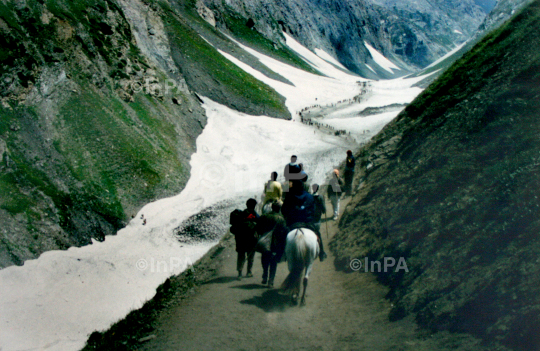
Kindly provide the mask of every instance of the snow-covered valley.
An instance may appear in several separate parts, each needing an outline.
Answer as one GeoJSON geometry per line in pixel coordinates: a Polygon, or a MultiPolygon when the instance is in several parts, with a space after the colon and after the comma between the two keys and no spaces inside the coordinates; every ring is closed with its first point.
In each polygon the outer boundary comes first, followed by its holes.
{"type": "Polygon", "coordinates": [[[249,197],[259,195],[272,170],[280,173],[292,154],[297,154],[313,182],[323,183],[330,171],[345,158],[345,150],[357,148],[359,144],[367,141],[398,115],[400,109],[368,116],[357,116],[367,107],[382,107],[411,102],[422,90],[412,86],[425,77],[384,81],[368,81],[343,70],[322,55],[318,56],[287,36],[287,45],[327,77],[313,75],[270,58],[244,46],[245,50],[257,57],[262,63],[294,84],[290,85],[273,80],[226,54],[222,54],[250,74],[269,85],[286,98],[286,104],[293,116],[292,121],[242,114],[203,97],[208,122],[197,141],[197,151],[191,158],[191,177],[184,190],[176,196],[147,204],[118,235],[107,236],[105,241],[79,248],[73,247],[65,251],[49,251],[19,267],[13,266],[0,271],[0,350],[75,350],[83,347],[90,333],[96,330],[104,330],[153,297],[157,287],[169,277],[185,270],[217,243],[216,239],[190,244],[180,243],[173,232],[184,220],[206,208],[224,200],[242,202],[249,197]],[[350,133],[351,137],[337,136],[301,122],[299,112],[309,106],[318,106],[320,114],[316,121],[350,133]],[[337,109],[332,106],[341,101],[352,99],[361,94],[366,82],[370,88],[359,101],[337,109]]]}

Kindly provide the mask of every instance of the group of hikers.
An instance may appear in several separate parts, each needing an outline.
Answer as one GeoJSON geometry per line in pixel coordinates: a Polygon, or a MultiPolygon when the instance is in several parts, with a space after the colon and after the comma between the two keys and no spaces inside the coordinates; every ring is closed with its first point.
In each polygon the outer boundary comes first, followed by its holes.
{"type": "MultiPolygon", "coordinates": [[[[252,270],[255,252],[259,250],[262,254],[261,260],[263,268],[262,284],[272,288],[278,263],[282,261],[285,249],[285,240],[288,233],[294,229],[305,228],[312,230],[318,236],[319,248],[319,258],[322,262],[327,256],[324,250],[320,229],[322,216],[326,214],[325,198],[318,194],[319,188],[318,184],[309,185],[308,178],[302,163],[297,163],[297,156],[293,155],[290,162],[285,166],[284,173],[285,183],[277,182],[278,176],[277,172],[272,172],[270,179],[265,183],[263,197],[260,206],[261,216],[257,212],[257,201],[251,197],[246,203],[246,209],[242,211],[238,210],[233,211],[230,218],[231,232],[235,237],[238,256],[237,263],[238,279],[242,278],[243,268],[247,260],[247,272],[246,277],[253,277],[252,270]],[[268,239],[265,248],[259,249],[263,237],[268,239]]],[[[338,220],[340,197],[351,195],[354,174],[355,160],[350,150],[348,149],[345,169],[344,180],[340,177],[340,171],[334,168],[327,190],[327,196],[333,206],[333,219],[338,220]]]]}

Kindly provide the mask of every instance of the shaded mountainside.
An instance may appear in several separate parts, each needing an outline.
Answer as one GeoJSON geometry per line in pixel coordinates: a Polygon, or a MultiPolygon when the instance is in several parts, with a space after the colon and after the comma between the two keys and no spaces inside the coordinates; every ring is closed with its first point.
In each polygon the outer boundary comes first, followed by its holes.
{"type": "MultiPolygon", "coordinates": [[[[443,72],[462,56],[469,51],[491,31],[497,28],[505,21],[509,19],[522,8],[533,0],[499,0],[494,7],[489,13],[472,37],[457,50],[443,58],[437,62],[411,75],[416,77],[433,73],[417,85],[424,88],[431,83],[443,72]]],[[[485,3],[479,3],[480,6],[489,6],[489,1],[485,3]]]]}
{"type": "Polygon", "coordinates": [[[511,21],[489,35],[459,60],[409,106],[358,154],[357,191],[340,222],[340,232],[330,245],[338,258],[335,265],[346,270],[351,258],[381,260],[385,257],[405,257],[410,273],[379,273],[380,280],[391,288],[388,296],[395,304],[390,318],[397,319],[413,314],[420,324],[432,330],[466,331],[484,339],[496,349],[500,345],[518,350],[540,350],[540,266],[537,261],[540,255],[540,127],[538,120],[540,109],[540,42],[540,1],[535,1],[511,21]]]}
{"type": "Polygon", "coordinates": [[[213,14],[218,26],[226,29],[231,25],[228,16],[241,16],[258,31],[278,45],[284,40],[280,36],[280,31],[285,30],[310,49],[322,49],[338,59],[348,69],[369,78],[387,78],[393,75],[374,64],[371,56],[364,45],[364,40],[406,70],[393,72],[402,76],[408,70],[414,70],[424,67],[448,51],[454,46],[472,36],[487,14],[471,0],[458,2],[442,0],[428,2],[424,1],[342,0],[248,1],[202,0],[213,14]],[[365,64],[375,69],[376,76],[365,64]]]}
{"type": "Polygon", "coordinates": [[[525,5],[532,2],[534,0],[498,0],[495,7],[488,14],[479,28],[479,31],[482,32],[490,31],[496,28],[502,24],[506,20],[513,15],[520,9],[525,5]]]}
{"type": "Polygon", "coordinates": [[[91,243],[91,239],[102,240],[122,227],[145,203],[180,192],[189,178],[189,158],[195,150],[195,141],[207,122],[197,92],[243,112],[290,118],[282,96],[227,61],[215,48],[219,44],[224,51],[235,51],[236,45],[198,16],[194,2],[145,2],[137,0],[92,0],[76,1],[51,0],[47,1],[0,1],[0,201],[0,267],[19,264],[46,251],[91,243]],[[215,45],[204,40],[198,33],[204,33],[215,45]]]}

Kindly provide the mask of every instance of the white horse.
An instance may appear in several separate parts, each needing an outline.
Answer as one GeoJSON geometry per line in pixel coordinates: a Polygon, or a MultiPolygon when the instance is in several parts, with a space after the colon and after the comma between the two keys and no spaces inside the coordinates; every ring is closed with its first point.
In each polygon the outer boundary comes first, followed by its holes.
{"type": "Polygon", "coordinates": [[[317,236],[313,231],[305,228],[296,229],[288,233],[286,240],[285,253],[286,259],[288,263],[289,274],[281,286],[284,292],[291,295],[293,303],[297,303],[303,275],[303,290],[301,300],[301,305],[305,305],[306,290],[308,283],[308,279],[312,269],[314,261],[319,254],[319,248],[317,236]]]}

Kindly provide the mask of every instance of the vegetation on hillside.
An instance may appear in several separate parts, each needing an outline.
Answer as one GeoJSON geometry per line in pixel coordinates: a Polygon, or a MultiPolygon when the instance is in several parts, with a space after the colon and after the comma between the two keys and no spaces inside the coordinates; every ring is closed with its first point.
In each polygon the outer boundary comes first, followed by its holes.
{"type": "MultiPolygon", "coordinates": [[[[35,257],[43,251],[90,243],[92,238],[101,240],[121,227],[143,203],[179,192],[189,177],[188,157],[194,152],[195,140],[205,124],[204,113],[192,91],[243,112],[290,118],[284,99],[275,90],[244,72],[218,52],[218,47],[247,61],[270,77],[286,82],[284,78],[271,71],[202,19],[197,12],[195,1],[147,1],[149,14],[162,21],[170,45],[171,57],[180,73],[165,72],[152,64],[152,59],[140,50],[132,28],[121,7],[115,0],[84,0],[80,1],[50,0],[30,0],[23,3],[14,1],[0,2],[0,146],[2,175],[0,179],[0,217],[9,233],[0,238],[0,267],[35,257]],[[149,88],[148,84],[159,85],[169,78],[187,82],[168,97],[149,88]]],[[[300,68],[316,73],[310,66],[284,45],[271,42],[249,25],[248,21],[229,9],[222,16],[221,28],[255,49],[300,68]]],[[[150,36],[157,35],[154,28],[150,36]]]]}
{"type": "MultiPolygon", "coordinates": [[[[185,76],[188,84],[201,94],[215,99],[219,102],[232,107],[240,107],[237,105],[252,105],[261,107],[280,116],[290,116],[289,112],[284,104],[284,98],[277,93],[274,89],[256,79],[234,64],[222,55],[194,29],[190,25],[190,21],[198,14],[194,14],[188,9],[184,9],[183,13],[163,5],[164,10],[162,17],[165,21],[174,58],[185,76]],[[215,86],[220,89],[211,88],[215,86]]],[[[203,21],[199,17],[198,21],[203,21]]]]}
{"type": "MultiPolygon", "coordinates": [[[[272,57],[275,57],[291,65],[311,73],[320,75],[320,73],[302,59],[294,52],[286,46],[279,43],[275,43],[266,38],[256,30],[254,22],[250,22],[250,20],[243,17],[229,9],[229,11],[221,15],[227,29],[237,38],[250,47],[256,50],[272,57]]],[[[279,28],[279,26],[276,22],[275,26],[279,28]]]]}
{"type": "Polygon", "coordinates": [[[489,35],[459,60],[410,105],[365,148],[358,155],[359,173],[356,181],[363,182],[340,223],[341,232],[331,245],[340,258],[337,266],[346,267],[350,259],[367,257],[382,261],[384,257],[405,257],[410,273],[380,272],[380,280],[391,287],[388,297],[395,303],[391,318],[396,320],[412,313],[420,324],[431,330],[465,331],[481,337],[495,349],[539,350],[540,340],[538,304],[540,267],[536,262],[540,254],[540,201],[538,197],[540,154],[538,115],[540,108],[540,35],[537,29],[540,25],[540,2],[535,2],[502,27],[489,35]]]}
{"type": "Polygon", "coordinates": [[[44,251],[91,243],[91,238],[102,240],[108,234],[114,234],[142,205],[159,197],[174,194],[181,190],[189,175],[188,156],[194,149],[194,141],[202,129],[202,112],[188,92],[178,89],[166,97],[143,88],[137,93],[134,89],[134,82],[164,80],[166,75],[152,68],[134,44],[130,26],[115,1],[89,0],[74,2],[47,0],[46,2],[30,1],[23,5],[13,2],[0,3],[0,47],[0,141],[2,145],[0,214],[6,230],[0,241],[0,267],[35,257],[44,251]]]}

